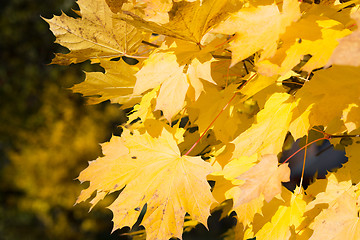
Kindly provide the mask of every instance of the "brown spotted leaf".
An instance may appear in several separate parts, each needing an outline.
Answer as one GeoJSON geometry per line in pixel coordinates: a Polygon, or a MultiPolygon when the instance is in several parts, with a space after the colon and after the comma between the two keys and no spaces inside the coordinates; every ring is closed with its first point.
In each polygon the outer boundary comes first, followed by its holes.
{"type": "Polygon", "coordinates": [[[80,7],[81,18],[73,18],[66,15],[64,13],[60,16],[55,16],[51,19],[46,19],[50,26],[51,30],[56,37],[56,42],[69,49],[71,53],[65,54],[58,53],[51,63],[66,65],[73,63],[78,63],[89,59],[95,61],[101,58],[108,58],[117,57],[133,53],[141,42],[142,38],[142,34],[132,26],[118,19],[113,18],[113,13],[104,0],[80,0],[77,2],[80,7]]]}

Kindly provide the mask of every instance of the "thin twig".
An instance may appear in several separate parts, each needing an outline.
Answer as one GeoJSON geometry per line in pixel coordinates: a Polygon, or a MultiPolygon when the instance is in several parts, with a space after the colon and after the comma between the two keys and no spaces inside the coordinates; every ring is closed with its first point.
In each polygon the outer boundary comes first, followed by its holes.
{"type": "Polygon", "coordinates": [[[160,46],[156,44],[152,43],[142,40],[142,43],[148,45],[152,47],[159,48],[160,46]]]}
{"type": "MultiPolygon", "coordinates": [[[[222,113],[230,104],[237,95],[238,93],[237,91],[222,109],[212,121],[206,129],[199,138],[193,145],[184,155],[185,156],[187,156],[195,147],[201,140],[214,123],[219,117],[222,113]]],[[[243,87],[251,80],[256,76],[258,75],[256,74],[255,74],[243,84],[240,89],[243,87]]]]}
{"type": "Polygon", "coordinates": [[[317,139],[307,144],[301,148],[299,149],[285,160],[282,164],[286,163],[290,159],[302,150],[308,146],[316,142],[323,140],[328,140],[328,138],[327,137],[324,137],[317,139]]]}
{"type": "Polygon", "coordinates": [[[215,58],[220,59],[232,59],[231,56],[227,55],[228,56],[218,55],[213,54],[212,56],[215,58]]]}

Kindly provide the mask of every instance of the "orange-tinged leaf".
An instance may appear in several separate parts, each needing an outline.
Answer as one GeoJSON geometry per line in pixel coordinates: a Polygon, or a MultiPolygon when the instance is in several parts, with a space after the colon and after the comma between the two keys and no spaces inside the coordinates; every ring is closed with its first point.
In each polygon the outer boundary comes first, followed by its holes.
{"type": "Polygon", "coordinates": [[[341,240],[345,239],[350,240],[356,240],[360,238],[360,224],[358,214],[358,208],[357,204],[356,199],[351,193],[345,192],[333,203],[317,217],[315,219],[313,226],[314,232],[310,239],[311,240],[320,240],[324,239],[335,240],[341,240]]]}
{"type": "MultiPolygon", "coordinates": [[[[343,38],[339,41],[339,44],[334,51],[328,63],[328,65],[334,64],[341,65],[346,65],[359,67],[360,65],[360,30],[359,28],[351,34],[343,38]]],[[[356,20],[357,24],[357,26],[360,26],[360,11],[356,11],[352,16],[356,20]]]]}
{"type": "Polygon", "coordinates": [[[113,137],[109,143],[104,144],[104,156],[90,163],[89,167],[82,172],[79,177],[79,181],[90,181],[90,186],[80,194],[77,203],[86,200],[95,191],[102,197],[106,194],[124,188],[117,199],[109,206],[114,215],[114,230],[126,226],[132,226],[136,221],[142,208],[147,204],[147,209],[142,223],[147,231],[147,239],[168,239],[172,237],[181,238],[185,213],[188,212],[192,218],[206,225],[207,219],[210,214],[210,207],[215,201],[210,192],[210,187],[205,177],[212,171],[210,164],[197,157],[181,156],[173,135],[164,128],[158,138],[153,138],[147,133],[140,135],[137,131],[131,135],[125,128],[122,137],[113,137]]]}
{"type": "Polygon", "coordinates": [[[80,7],[81,18],[75,18],[69,17],[64,14],[46,20],[49,24],[51,30],[56,37],[56,42],[68,48],[71,52],[68,54],[57,54],[52,63],[67,65],[71,63],[78,63],[90,59],[94,61],[101,58],[106,58],[117,57],[134,52],[142,40],[142,34],[132,26],[125,22],[113,18],[112,12],[104,0],[77,0],[80,7]]]}
{"type": "Polygon", "coordinates": [[[116,13],[120,12],[123,5],[123,4],[127,2],[127,0],[105,0],[107,4],[108,5],[112,12],[116,13]]]}
{"type": "Polygon", "coordinates": [[[86,72],[86,78],[84,82],[74,85],[71,89],[75,92],[81,93],[85,96],[89,97],[88,103],[93,104],[99,103],[103,101],[110,100],[112,103],[127,104],[126,106],[131,106],[139,100],[139,96],[133,96],[133,88],[135,84],[136,80],[135,75],[138,69],[125,63],[121,58],[119,61],[107,61],[101,60],[101,66],[105,69],[105,73],[99,72],[86,72]]]}
{"type": "MultiPolygon", "coordinates": [[[[234,178],[247,171],[255,165],[258,160],[256,154],[251,157],[246,157],[244,156],[238,159],[236,159],[227,164],[222,171],[212,173],[208,178],[216,182],[212,192],[213,195],[218,202],[222,202],[227,199],[237,199],[243,194],[238,185],[244,182],[244,181],[234,178]]],[[[249,202],[232,207],[232,208],[237,214],[238,223],[242,223],[244,227],[248,226],[253,220],[255,213],[261,213],[261,209],[263,205],[264,197],[260,196],[254,199],[249,202]]]]}
{"type": "Polygon", "coordinates": [[[283,11],[281,14],[276,4],[254,7],[243,8],[238,12],[232,15],[213,30],[215,32],[232,35],[232,34],[236,33],[234,40],[230,44],[230,49],[232,52],[232,66],[244,59],[261,50],[263,50],[262,54],[262,58],[270,57],[275,54],[279,37],[292,22],[297,20],[300,16],[299,2],[295,0],[285,0],[283,4],[283,11]]]}
{"type": "Polygon", "coordinates": [[[142,11],[144,11],[143,19],[147,21],[151,21],[160,24],[165,24],[169,22],[169,17],[168,13],[171,9],[173,5],[173,4],[172,0],[144,0],[140,1],[136,1],[134,7],[141,8],[142,11]]]}
{"type": "Polygon", "coordinates": [[[247,203],[263,194],[265,200],[268,202],[275,196],[281,192],[281,182],[286,182],[290,181],[290,170],[288,164],[284,164],[278,167],[278,160],[276,155],[266,155],[262,157],[260,162],[254,166],[244,173],[236,178],[245,181],[245,183],[239,186],[241,193],[238,198],[234,199],[234,207],[238,206],[242,204],[247,203]]]}
{"type": "Polygon", "coordinates": [[[357,66],[358,68],[360,65],[360,31],[358,30],[347,36],[343,38],[339,41],[339,44],[334,51],[328,63],[328,65],[334,64],[341,65],[357,66]]]}

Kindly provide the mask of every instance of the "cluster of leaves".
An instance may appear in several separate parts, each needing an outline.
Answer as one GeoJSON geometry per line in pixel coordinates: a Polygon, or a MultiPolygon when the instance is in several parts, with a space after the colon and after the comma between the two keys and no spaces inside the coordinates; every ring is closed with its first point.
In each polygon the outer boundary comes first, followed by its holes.
{"type": "Polygon", "coordinates": [[[289,180],[290,170],[287,163],[279,164],[277,155],[281,153],[286,135],[290,134],[295,140],[307,135],[312,128],[320,132],[335,145],[344,134],[356,138],[360,132],[360,66],[359,31],[356,26],[360,24],[358,0],[342,3],[333,1],[317,4],[292,0],[277,1],[263,0],[165,0],[128,1],[124,0],[78,0],[78,18],[69,17],[64,14],[46,20],[58,43],[71,50],[66,54],[57,54],[52,63],[65,65],[89,60],[102,66],[105,72],[87,72],[85,81],[71,89],[88,97],[89,103],[97,103],[107,100],[132,109],[124,126],[121,137],[115,136],[102,145],[103,156],[91,162],[78,178],[81,182],[90,181],[89,187],[81,192],[77,204],[91,198],[92,207],[110,193],[120,191],[119,197],[108,207],[113,213],[114,230],[127,226],[133,226],[141,215],[141,224],[145,227],[147,239],[181,238],[186,214],[193,220],[205,225],[212,210],[222,207],[225,215],[234,211],[237,217],[236,238],[279,239],[358,239],[360,232],[358,224],[360,166],[358,162],[360,153],[356,140],[346,146],[348,161],[338,172],[328,174],[327,179],[318,181],[306,190],[299,188],[292,192],[281,185],[289,180]],[[136,59],[135,64],[127,64],[129,58],[136,59]]]}

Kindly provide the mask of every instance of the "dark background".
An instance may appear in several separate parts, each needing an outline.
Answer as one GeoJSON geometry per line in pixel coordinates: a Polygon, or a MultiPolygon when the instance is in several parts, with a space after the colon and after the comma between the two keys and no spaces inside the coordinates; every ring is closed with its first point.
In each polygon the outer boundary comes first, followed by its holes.
{"type": "Polygon", "coordinates": [[[1,2],[0,13],[0,167],[0,240],[34,239],[127,239],[119,236],[123,231],[118,231],[110,235],[112,227],[111,219],[113,214],[105,208],[111,201],[110,197],[88,214],[89,204],[85,203],[72,207],[83,186],[74,180],[87,165],[87,161],[95,159],[101,154],[98,142],[107,141],[116,125],[124,121],[124,115],[118,107],[107,103],[94,106],[86,106],[82,97],[66,89],[84,79],[83,70],[90,71],[96,68],[88,63],[69,66],[61,66],[49,65],[54,52],[65,51],[58,45],[53,43],[55,38],[50,31],[48,24],[40,17],[51,18],[53,14],[60,15],[62,10],[71,15],[71,8],[77,8],[72,0],[6,0],[1,2]]]}

